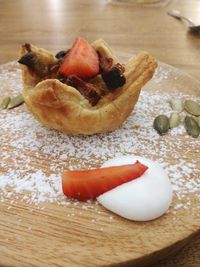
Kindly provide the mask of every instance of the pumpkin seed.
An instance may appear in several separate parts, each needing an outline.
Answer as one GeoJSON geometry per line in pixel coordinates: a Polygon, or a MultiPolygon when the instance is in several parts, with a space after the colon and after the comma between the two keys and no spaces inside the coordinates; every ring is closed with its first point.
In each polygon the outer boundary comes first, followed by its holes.
{"type": "Polygon", "coordinates": [[[165,115],[161,115],[157,116],[154,120],[154,121],[153,125],[155,130],[161,135],[165,133],[169,130],[169,118],[165,115]]]}
{"type": "Polygon", "coordinates": [[[173,110],[179,112],[179,113],[183,111],[184,107],[184,102],[180,99],[171,99],[169,102],[172,109],[173,110]]]}
{"type": "Polygon", "coordinates": [[[6,109],[11,99],[10,97],[5,97],[2,101],[0,105],[1,110],[2,109],[6,109]]]}
{"type": "Polygon", "coordinates": [[[195,118],[189,117],[191,116],[186,116],[184,121],[186,130],[188,134],[195,138],[197,138],[199,136],[200,132],[200,128],[197,123],[194,119],[195,118]]]}
{"type": "Polygon", "coordinates": [[[19,95],[13,98],[12,97],[9,103],[7,108],[10,109],[14,108],[24,103],[24,100],[22,94],[19,94],[19,95]]]}
{"type": "Polygon", "coordinates": [[[196,102],[192,100],[186,100],[184,104],[184,107],[187,112],[191,114],[196,116],[200,116],[200,105],[196,102]]]}
{"type": "Polygon", "coordinates": [[[179,116],[178,112],[175,112],[171,113],[169,120],[169,122],[170,128],[174,128],[178,126],[180,124],[181,120],[180,115],[179,116]]]}
{"type": "Polygon", "coordinates": [[[197,123],[200,128],[200,116],[198,117],[193,117],[193,118],[197,123]]]}

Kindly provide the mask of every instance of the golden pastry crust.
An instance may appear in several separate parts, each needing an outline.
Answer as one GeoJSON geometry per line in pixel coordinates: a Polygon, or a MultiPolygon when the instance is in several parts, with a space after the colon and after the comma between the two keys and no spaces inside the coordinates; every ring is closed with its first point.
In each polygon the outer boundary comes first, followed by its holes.
{"type": "MultiPolygon", "coordinates": [[[[109,132],[119,127],[131,113],[138,99],[142,86],[151,79],[157,66],[156,60],[146,52],[141,52],[136,56],[132,57],[126,65],[126,70],[124,74],[126,78],[126,82],[124,86],[114,91],[109,93],[101,98],[97,105],[92,106],[86,98],[82,95],[76,89],[61,82],[57,79],[50,79],[42,80],[26,66],[22,65],[23,85],[24,83],[23,94],[25,102],[37,120],[47,127],[56,129],[67,134],[78,135],[91,135],[97,133],[109,132]]],[[[117,62],[117,59],[110,48],[103,40],[100,39],[92,43],[96,50],[102,49],[117,62]]],[[[43,53],[43,60],[48,64],[55,62],[55,57],[47,51],[31,45],[31,50],[38,54],[43,53]]],[[[20,51],[20,56],[23,56],[26,52],[23,46],[20,51]]],[[[101,86],[105,86],[103,81],[101,86]]],[[[98,77],[95,79],[99,82],[98,77]]]]}

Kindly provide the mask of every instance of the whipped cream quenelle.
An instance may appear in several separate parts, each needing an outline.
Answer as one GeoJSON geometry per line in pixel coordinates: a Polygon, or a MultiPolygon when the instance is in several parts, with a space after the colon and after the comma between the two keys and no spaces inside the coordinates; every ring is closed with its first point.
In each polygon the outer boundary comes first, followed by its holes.
{"type": "Polygon", "coordinates": [[[128,164],[133,163],[137,160],[149,167],[148,168],[147,171],[140,177],[130,182],[125,183],[111,190],[104,193],[97,198],[98,202],[102,205],[107,209],[125,218],[136,221],[146,221],[155,219],[159,217],[165,213],[168,209],[171,203],[172,199],[172,186],[168,177],[161,166],[157,163],[142,157],[130,156],[124,156],[111,159],[105,162],[102,167],[116,166],[128,164]]]}

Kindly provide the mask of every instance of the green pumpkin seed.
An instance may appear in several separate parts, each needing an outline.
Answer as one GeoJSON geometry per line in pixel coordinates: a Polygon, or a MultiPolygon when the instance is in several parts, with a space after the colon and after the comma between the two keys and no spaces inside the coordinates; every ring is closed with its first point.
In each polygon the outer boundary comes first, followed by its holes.
{"type": "Polygon", "coordinates": [[[193,117],[193,118],[197,123],[200,128],[200,116],[198,117],[193,117]]]}
{"type": "Polygon", "coordinates": [[[187,133],[193,137],[196,138],[199,136],[200,132],[200,128],[197,123],[194,119],[195,118],[189,117],[191,116],[186,116],[184,122],[187,133]]]}
{"type": "Polygon", "coordinates": [[[6,109],[7,108],[9,103],[11,99],[10,97],[5,97],[2,101],[0,105],[1,110],[2,109],[6,109]]]}
{"type": "Polygon", "coordinates": [[[19,94],[19,95],[13,98],[12,97],[9,103],[7,108],[10,109],[14,108],[24,103],[24,100],[22,94],[19,94]]]}
{"type": "Polygon", "coordinates": [[[161,115],[157,116],[154,120],[154,121],[153,125],[155,130],[161,135],[165,133],[169,130],[169,118],[165,115],[161,115]]]}
{"type": "Polygon", "coordinates": [[[171,99],[169,102],[172,109],[173,110],[179,112],[179,113],[183,111],[184,107],[184,102],[180,99],[171,99]]]}
{"type": "Polygon", "coordinates": [[[181,120],[180,115],[179,116],[178,112],[175,112],[171,113],[169,120],[169,122],[170,128],[174,128],[178,126],[180,124],[181,120]]]}
{"type": "Polygon", "coordinates": [[[196,102],[192,100],[186,100],[184,104],[184,107],[187,112],[195,116],[200,116],[200,105],[196,102]]]}

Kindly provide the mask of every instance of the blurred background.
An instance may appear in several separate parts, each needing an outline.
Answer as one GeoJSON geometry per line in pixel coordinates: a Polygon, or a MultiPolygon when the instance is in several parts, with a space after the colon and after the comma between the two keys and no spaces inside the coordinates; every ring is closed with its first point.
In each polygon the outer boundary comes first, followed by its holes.
{"type": "Polygon", "coordinates": [[[184,70],[199,79],[200,55],[199,51],[200,43],[200,39],[187,32],[187,24],[173,18],[166,14],[167,10],[172,9],[178,9],[184,14],[191,18],[198,24],[200,24],[200,0],[172,0],[153,5],[140,5],[118,4],[114,1],[102,0],[37,0],[33,1],[29,0],[20,0],[16,1],[12,0],[0,1],[0,64],[16,59],[19,45],[27,41],[55,52],[70,47],[76,36],[81,36],[92,42],[94,40],[100,37],[104,39],[117,51],[129,53],[135,53],[140,50],[147,50],[159,59],[159,60],[175,66],[184,70]]]}

